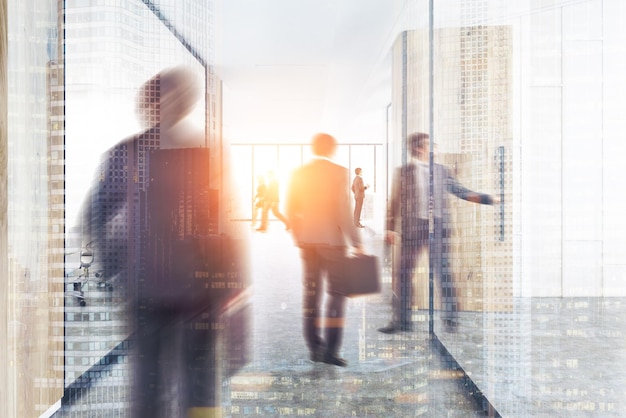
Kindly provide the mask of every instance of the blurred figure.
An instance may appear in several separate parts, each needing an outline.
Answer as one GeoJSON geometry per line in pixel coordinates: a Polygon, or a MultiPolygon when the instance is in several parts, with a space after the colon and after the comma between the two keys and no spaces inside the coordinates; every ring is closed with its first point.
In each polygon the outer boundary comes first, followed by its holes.
{"type": "Polygon", "coordinates": [[[352,184],[351,189],[354,195],[355,202],[354,213],[354,223],[356,227],[363,228],[363,226],[360,221],[361,217],[361,213],[365,195],[365,191],[369,186],[364,184],[362,177],[362,168],[355,168],[355,176],[352,184]]]}
{"type": "Polygon", "coordinates": [[[147,136],[154,132],[158,133],[159,149],[205,147],[205,137],[204,132],[190,126],[186,118],[196,105],[202,94],[197,75],[183,66],[164,70],[147,81],[140,89],[136,97],[136,106],[138,119],[146,130],[143,135],[147,136]]]}
{"type": "Polygon", "coordinates": [[[378,329],[382,333],[393,333],[397,331],[410,331],[412,327],[411,314],[413,295],[412,282],[413,272],[420,254],[424,250],[429,250],[433,257],[434,277],[441,290],[442,300],[442,318],[447,326],[455,326],[458,314],[456,289],[451,282],[444,283],[441,276],[442,258],[443,226],[442,218],[445,214],[446,193],[450,193],[461,199],[476,203],[492,205],[498,200],[489,195],[471,191],[458,182],[443,165],[435,163],[433,167],[433,175],[434,189],[433,193],[434,239],[433,247],[429,249],[429,135],[425,133],[412,133],[407,139],[412,158],[410,163],[398,169],[393,179],[391,195],[387,212],[386,231],[386,241],[391,244],[399,243],[400,256],[399,265],[394,267],[392,282],[392,319],[390,323],[378,329]]]}
{"type": "Polygon", "coordinates": [[[103,155],[100,169],[83,210],[84,238],[94,243],[96,253],[102,257],[105,275],[118,275],[130,293],[128,300],[134,319],[134,333],[130,339],[134,354],[131,358],[135,365],[132,389],[132,417],[146,417],[221,416],[219,393],[219,362],[215,327],[224,304],[236,294],[228,284],[216,289],[210,288],[211,277],[217,273],[226,277],[235,273],[244,280],[238,256],[232,248],[237,246],[228,240],[217,224],[217,191],[210,188],[209,169],[209,149],[205,147],[204,132],[189,130],[184,121],[202,95],[197,75],[181,66],[162,71],[147,81],[137,95],[137,115],[145,127],[144,131],[120,142],[103,155]]]}
{"type": "Polygon", "coordinates": [[[259,211],[263,212],[265,204],[265,198],[267,187],[265,181],[265,177],[261,175],[257,175],[257,186],[255,195],[253,200],[252,217],[252,222],[251,227],[255,227],[258,217],[258,213],[259,211]]]}
{"type": "Polygon", "coordinates": [[[261,226],[256,230],[262,232],[267,231],[268,225],[268,212],[271,210],[274,216],[282,222],[283,222],[287,230],[291,229],[288,220],[279,212],[279,184],[273,171],[269,171],[267,174],[267,186],[265,196],[265,204],[263,208],[261,226]]]}
{"type": "Polygon", "coordinates": [[[322,315],[322,301],[324,285],[323,275],[328,275],[328,263],[344,257],[347,251],[346,240],[354,247],[357,254],[362,254],[361,239],[352,219],[348,192],[349,174],[347,169],[331,161],[337,146],[335,138],[327,134],[321,133],[314,136],[312,140],[313,160],[295,171],[292,175],[287,195],[287,213],[296,245],[300,247],[304,270],[303,287],[303,331],[306,344],[310,352],[310,359],[314,362],[322,362],[343,367],[347,366],[347,362],[339,356],[343,333],[344,324],[345,296],[330,291],[329,284],[334,279],[327,276],[326,285],[328,296],[325,316],[322,315]]]}

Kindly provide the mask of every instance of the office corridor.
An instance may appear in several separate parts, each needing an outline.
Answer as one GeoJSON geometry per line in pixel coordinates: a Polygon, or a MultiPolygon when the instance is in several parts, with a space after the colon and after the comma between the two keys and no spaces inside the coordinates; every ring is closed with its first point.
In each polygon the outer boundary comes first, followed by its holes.
{"type": "MultiPolygon", "coordinates": [[[[427,315],[424,315],[415,332],[386,335],[378,332],[377,328],[386,323],[390,316],[390,285],[388,272],[383,274],[383,290],[380,294],[352,299],[347,303],[346,326],[341,356],[348,361],[348,368],[340,368],[325,364],[310,362],[301,332],[301,267],[299,253],[288,234],[276,223],[267,234],[252,233],[254,277],[252,355],[251,362],[232,378],[224,395],[224,402],[228,416],[248,416],[391,417],[425,416],[430,417],[483,416],[482,411],[462,386],[462,379],[454,371],[448,370],[440,355],[429,347],[427,315]]],[[[367,253],[381,253],[381,239],[370,230],[364,230],[363,234],[367,253]]]]}
{"type": "MultiPolygon", "coordinates": [[[[253,277],[252,316],[250,343],[250,362],[222,385],[222,398],[224,417],[265,416],[359,417],[452,417],[485,416],[483,409],[470,395],[461,374],[449,369],[439,353],[429,347],[427,315],[419,320],[416,332],[388,335],[377,332],[377,328],[388,321],[390,313],[390,292],[389,273],[384,271],[381,294],[351,299],[347,304],[345,332],[341,355],[349,362],[346,368],[310,362],[301,329],[301,267],[299,253],[290,236],[278,223],[272,222],[267,233],[249,231],[253,277]]],[[[83,417],[128,417],[129,397],[128,377],[133,365],[130,359],[112,363],[98,372],[97,377],[68,397],[54,418],[83,417]]],[[[363,232],[366,252],[381,254],[381,237],[366,228],[363,232]]]]}

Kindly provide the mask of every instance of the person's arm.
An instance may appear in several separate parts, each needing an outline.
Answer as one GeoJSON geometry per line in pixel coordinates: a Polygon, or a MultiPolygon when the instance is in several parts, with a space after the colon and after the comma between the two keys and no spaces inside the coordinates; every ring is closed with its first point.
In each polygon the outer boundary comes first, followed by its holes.
{"type": "Polygon", "coordinates": [[[391,243],[395,242],[397,220],[400,209],[401,202],[400,201],[400,194],[402,169],[398,168],[394,174],[394,177],[392,183],[391,194],[388,203],[386,221],[386,231],[385,238],[387,242],[391,243]]]}
{"type": "MultiPolygon", "coordinates": [[[[97,257],[101,257],[100,252],[107,246],[107,225],[124,207],[128,198],[128,189],[127,182],[122,180],[122,176],[114,176],[113,173],[116,161],[114,160],[115,148],[103,154],[89,190],[87,192],[80,209],[80,219],[82,234],[82,246],[90,246],[95,252],[97,257]]],[[[119,266],[109,263],[102,266],[107,276],[112,277],[120,271],[119,266]]]]}
{"type": "Polygon", "coordinates": [[[489,205],[496,204],[498,199],[488,194],[476,192],[469,189],[464,186],[455,178],[450,175],[447,169],[445,172],[446,190],[450,193],[461,199],[474,203],[489,205]]]}

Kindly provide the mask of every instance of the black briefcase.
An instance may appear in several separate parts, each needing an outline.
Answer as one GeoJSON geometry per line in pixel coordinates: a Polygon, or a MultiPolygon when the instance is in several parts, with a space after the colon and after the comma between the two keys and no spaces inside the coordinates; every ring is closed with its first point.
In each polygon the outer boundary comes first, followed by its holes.
{"type": "Polygon", "coordinates": [[[380,292],[380,278],[378,258],[372,255],[361,255],[357,256],[346,257],[329,262],[328,271],[330,286],[330,292],[338,293],[349,297],[353,297],[377,293],[380,292]]]}

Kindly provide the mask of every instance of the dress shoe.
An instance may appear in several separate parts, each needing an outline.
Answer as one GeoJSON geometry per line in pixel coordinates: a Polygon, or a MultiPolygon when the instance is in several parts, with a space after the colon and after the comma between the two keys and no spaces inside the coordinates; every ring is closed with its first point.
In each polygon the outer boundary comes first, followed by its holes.
{"type": "Polygon", "coordinates": [[[310,354],[310,360],[313,362],[323,362],[324,360],[324,353],[321,351],[311,351],[310,354]]]}
{"type": "Polygon", "coordinates": [[[378,329],[379,332],[387,334],[393,334],[397,332],[398,331],[394,324],[392,323],[390,323],[378,329]]]}
{"type": "Polygon", "coordinates": [[[347,367],[347,361],[344,359],[335,356],[327,352],[324,356],[323,362],[327,364],[333,365],[341,367],[347,367]]]}

